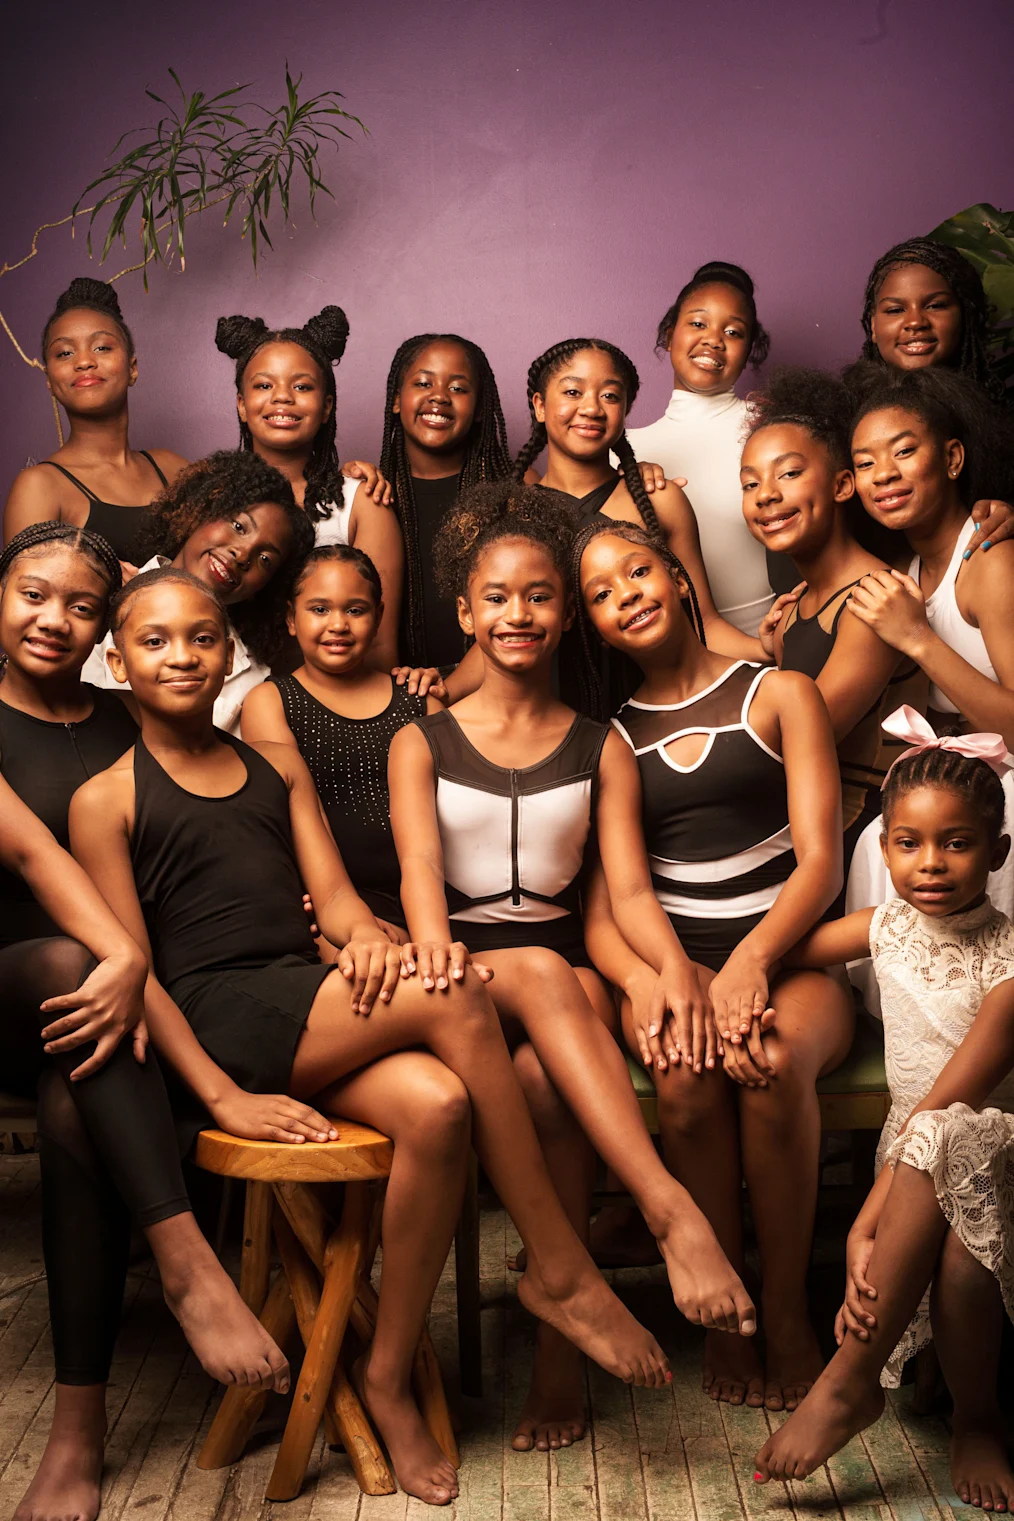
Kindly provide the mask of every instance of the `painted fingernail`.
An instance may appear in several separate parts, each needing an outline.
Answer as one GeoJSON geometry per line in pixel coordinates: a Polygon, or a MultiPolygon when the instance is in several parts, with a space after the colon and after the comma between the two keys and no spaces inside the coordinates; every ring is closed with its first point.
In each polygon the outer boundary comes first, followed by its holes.
{"type": "Polygon", "coordinates": [[[971,555],[971,551],[965,551],[962,556],[962,559],[966,561],[970,559],[971,555]]]}
{"type": "Polygon", "coordinates": [[[981,547],[983,551],[987,551],[991,546],[991,541],[985,540],[981,547]]]}

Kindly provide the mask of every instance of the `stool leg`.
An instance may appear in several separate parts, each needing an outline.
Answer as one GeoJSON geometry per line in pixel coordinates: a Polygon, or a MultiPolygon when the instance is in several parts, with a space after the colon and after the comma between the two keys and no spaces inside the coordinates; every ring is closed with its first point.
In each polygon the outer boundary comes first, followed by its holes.
{"type": "Polygon", "coordinates": [[[240,1276],[240,1295],[254,1314],[259,1314],[267,1296],[270,1277],[272,1193],[270,1184],[249,1181],[246,1185],[244,1213],[243,1242],[240,1276]]]}
{"type": "MultiPolygon", "coordinates": [[[[232,1385],[226,1391],[197,1459],[198,1469],[213,1469],[229,1466],[238,1460],[261,1413],[267,1398],[267,1390],[232,1385]]],[[[261,1325],[280,1346],[285,1344],[295,1322],[295,1311],[284,1273],[279,1273],[269,1294],[260,1317],[261,1325]]]]}
{"type": "Polygon", "coordinates": [[[348,1184],[341,1223],[327,1245],[321,1297],[279,1453],[265,1494],[269,1501],[291,1500],[299,1493],[335,1370],[367,1249],[370,1207],[369,1188],[362,1184],[348,1184]]]}
{"type": "Polygon", "coordinates": [[[459,1364],[461,1389],[464,1394],[477,1398],[482,1396],[481,1300],[480,1280],[479,1235],[480,1218],[478,1192],[478,1160],[473,1150],[470,1157],[462,1211],[455,1236],[455,1253],[459,1364]]]}

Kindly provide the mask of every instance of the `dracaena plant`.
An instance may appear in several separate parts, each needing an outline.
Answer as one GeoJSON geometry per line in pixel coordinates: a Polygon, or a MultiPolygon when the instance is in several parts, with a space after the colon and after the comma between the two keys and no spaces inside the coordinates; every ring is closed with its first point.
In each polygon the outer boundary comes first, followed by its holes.
{"type": "Polygon", "coordinates": [[[988,346],[991,369],[1003,387],[1014,388],[1014,212],[1002,212],[987,203],[978,203],[948,218],[929,234],[932,239],[957,249],[975,268],[981,276],[987,298],[992,308],[992,329],[988,346]]]}
{"type": "MultiPolygon", "coordinates": [[[[134,129],[121,136],[110,153],[114,160],[84,188],[67,216],[37,227],[28,253],[19,261],[0,265],[0,277],[10,274],[36,256],[42,232],[70,224],[72,237],[79,222],[87,220],[86,250],[102,265],[117,246],[135,250],[135,260],[107,278],[112,282],[139,271],[147,291],[149,269],[154,263],[186,269],[186,227],[189,219],[221,206],[223,225],[237,225],[256,268],[263,246],[272,247],[269,225],[289,223],[295,194],[305,193],[313,216],[318,193],[334,198],[323,176],[322,156],[351,136],[350,127],[366,132],[361,120],[344,109],[340,92],[331,89],[312,96],[301,96],[302,75],[293,77],[286,66],[284,100],[272,108],[253,98],[249,84],[210,94],[200,90],[188,95],[174,69],[168,70],[175,88],[168,98],[148,89],[145,94],[165,111],[153,126],[134,129]]],[[[42,371],[43,363],[25,351],[2,312],[0,323],[22,361],[42,371]]],[[[63,442],[61,421],[54,401],[58,434],[63,442]]]]}

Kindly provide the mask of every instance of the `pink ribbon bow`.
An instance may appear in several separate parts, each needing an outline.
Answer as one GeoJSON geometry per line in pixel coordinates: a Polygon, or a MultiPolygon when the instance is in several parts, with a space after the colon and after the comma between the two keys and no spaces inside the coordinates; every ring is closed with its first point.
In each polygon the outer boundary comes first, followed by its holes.
{"type": "Polygon", "coordinates": [[[935,748],[949,750],[970,758],[982,760],[1001,778],[1013,765],[1001,734],[988,732],[942,737],[938,737],[926,719],[906,703],[882,722],[882,729],[895,738],[909,742],[911,746],[896,759],[888,770],[882,785],[882,790],[896,765],[910,756],[935,748]]]}

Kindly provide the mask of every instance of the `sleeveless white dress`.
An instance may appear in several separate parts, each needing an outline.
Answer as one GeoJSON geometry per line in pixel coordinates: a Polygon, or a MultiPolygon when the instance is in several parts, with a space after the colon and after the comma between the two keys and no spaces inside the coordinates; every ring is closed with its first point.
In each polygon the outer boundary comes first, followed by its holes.
{"type": "Polygon", "coordinates": [[[315,522],[315,541],[318,546],[329,544],[348,544],[352,510],[357,490],[362,483],[358,480],[344,477],[342,488],[342,499],[340,503],[329,503],[325,509],[329,511],[329,515],[315,522]]]}
{"type": "MultiPolygon", "coordinates": [[[[870,948],[881,993],[885,1040],[885,1060],[892,1105],[878,1145],[877,1166],[905,1163],[931,1176],[943,1216],[969,1253],[996,1277],[1008,1315],[1014,1321],[1014,1074],[1007,1075],[979,1112],[962,1103],[917,1115],[900,1135],[905,1119],[928,1092],[969,1031],[984,997],[998,984],[1014,978],[1014,925],[987,900],[977,908],[943,918],[930,918],[898,898],[876,909],[870,929],[870,948]]],[[[927,1294],[884,1370],[881,1383],[897,1388],[905,1361],[931,1339],[927,1294]]]]}

